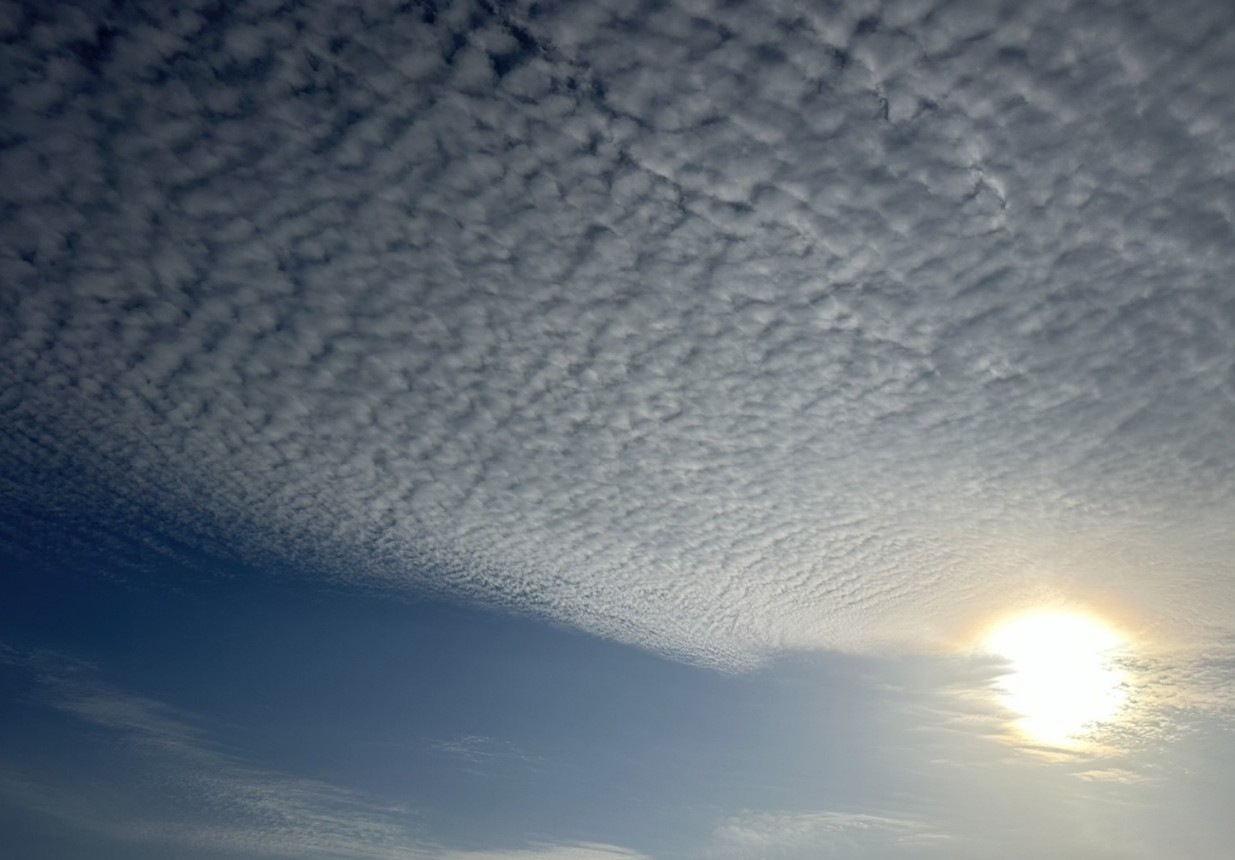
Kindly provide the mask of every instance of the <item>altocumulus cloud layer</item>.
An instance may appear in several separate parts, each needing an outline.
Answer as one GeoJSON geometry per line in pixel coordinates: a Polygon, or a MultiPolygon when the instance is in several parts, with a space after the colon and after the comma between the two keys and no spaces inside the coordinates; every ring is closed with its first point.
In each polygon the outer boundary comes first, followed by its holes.
{"type": "Polygon", "coordinates": [[[6,504],[50,512],[69,490],[138,533],[155,521],[170,537],[329,574],[522,610],[691,660],[737,668],[787,648],[919,646],[1008,601],[1119,591],[1126,609],[1157,629],[1219,635],[1234,616],[1230,485],[1235,467],[1235,211],[1235,13],[1228,3],[697,3],[180,3],[0,6],[5,47],[0,401],[6,504]]]}

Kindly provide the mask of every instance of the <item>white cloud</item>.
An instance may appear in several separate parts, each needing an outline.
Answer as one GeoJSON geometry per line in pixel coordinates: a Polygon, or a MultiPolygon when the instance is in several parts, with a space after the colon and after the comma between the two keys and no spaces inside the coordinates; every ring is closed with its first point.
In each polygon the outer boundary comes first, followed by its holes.
{"type": "Polygon", "coordinates": [[[573,845],[549,845],[510,850],[473,852],[453,852],[442,855],[442,860],[646,860],[646,855],[609,845],[590,843],[581,843],[573,845]]]}
{"type": "Polygon", "coordinates": [[[37,510],[96,509],[123,529],[327,573],[528,612],[685,659],[736,668],[788,649],[926,647],[1002,604],[1057,599],[1109,602],[1166,641],[1228,634],[1235,614],[1230,495],[1235,417],[1235,266],[1231,10],[1218,3],[1083,5],[860,2],[826,13],[787,2],[666,4],[648,15],[627,4],[448,6],[432,17],[322,0],[276,15],[248,5],[213,23],[196,14],[117,13],[114,39],[95,35],[66,4],[17,40],[7,94],[0,275],[10,287],[0,319],[0,378],[6,506],[37,510]]]}
{"type": "MultiPolygon", "coordinates": [[[[352,860],[636,860],[643,855],[613,846],[587,843],[553,843],[471,852],[442,845],[417,829],[415,811],[317,780],[294,777],[252,765],[222,748],[186,714],[159,702],[102,684],[88,666],[55,655],[26,653],[0,645],[0,660],[37,674],[45,704],[109,732],[101,737],[119,756],[119,771],[101,783],[80,763],[69,779],[58,778],[53,769],[34,769],[0,761],[0,794],[20,807],[108,839],[249,857],[325,857],[352,860]]],[[[488,747],[500,746],[496,740],[486,739],[488,747]]]]}
{"type": "Polygon", "coordinates": [[[319,856],[400,860],[432,856],[418,847],[414,835],[401,820],[410,811],[381,806],[362,795],[313,780],[294,778],[251,766],[220,750],[199,730],[166,705],[79,678],[45,678],[50,703],[58,709],[113,732],[124,751],[126,772],[138,776],[137,784],[116,781],[107,800],[92,795],[81,786],[58,786],[9,792],[28,806],[32,797],[45,796],[35,807],[112,838],[263,856],[319,856]],[[164,803],[169,796],[179,801],[162,814],[148,812],[164,803]],[[159,786],[158,796],[145,796],[144,780],[159,786]]]}
{"type": "Polygon", "coordinates": [[[949,853],[952,838],[919,821],[861,813],[824,811],[820,812],[747,812],[724,821],[714,830],[712,847],[704,853],[710,858],[753,857],[782,860],[842,856],[933,856],[932,846],[938,846],[943,854],[949,853]]]}
{"type": "Polygon", "coordinates": [[[526,764],[534,764],[540,761],[538,757],[527,753],[517,745],[509,741],[487,736],[471,735],[462,735],[451,738],[437,741],[431,744],[431,749],[438,753],[451,757],[462,763],[465,769],[480,773],[492,765],[515,762],[526,764]]]}

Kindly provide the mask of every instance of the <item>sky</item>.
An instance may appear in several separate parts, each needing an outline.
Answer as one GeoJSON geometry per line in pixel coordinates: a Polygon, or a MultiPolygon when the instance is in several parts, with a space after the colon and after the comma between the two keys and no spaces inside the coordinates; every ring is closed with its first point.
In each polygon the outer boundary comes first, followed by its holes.
{"type": "Polygon", "coordinates": [[[1226,1],[630,0],[503,2],[0,0],[0,835],[23,859],[715,860],[1226,857],[1235,832],[1235,198],[1235,7],[1226,1]]]}

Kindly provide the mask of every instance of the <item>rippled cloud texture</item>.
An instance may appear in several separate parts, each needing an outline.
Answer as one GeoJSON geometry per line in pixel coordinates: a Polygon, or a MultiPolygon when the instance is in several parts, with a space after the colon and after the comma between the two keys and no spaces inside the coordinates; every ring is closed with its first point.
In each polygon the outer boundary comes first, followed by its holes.
{"type": "Polygon", "coordinates": [[[54,515],[72,499],[168,546],[206,547],[337,577],[513,609],[702,664],[741,669],[787,649],[927,648],[999,604],[1120,589],[1125,610],[1165,636],[1214,638],[1232,632],[1235,284],[1235,12],[1227,3],[694,3],[195,3],[2,5],[5,44],[0,402],[5,503],[54,515]]]}

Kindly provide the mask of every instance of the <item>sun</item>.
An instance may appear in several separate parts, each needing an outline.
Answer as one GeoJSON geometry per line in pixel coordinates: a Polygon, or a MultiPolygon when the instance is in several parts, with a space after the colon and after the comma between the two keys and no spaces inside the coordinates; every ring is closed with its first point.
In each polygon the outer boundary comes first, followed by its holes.
{"type": "Polygon", "coordinates": [[[1008,660],[1010,670],[997,681],[1004,705],[1018,716],[1015,727],[1030,740],[1056,747],[1072,747],[1099,726],[1114,719],[1126,704],[1125,675],[1114,662],[1115,652],[1124,644],[1122,638],[1103,624],[1082,615],[1064,612],[1045,612],[1020,615],[996,627],[985,640],[985,650],[1008,660]]]}

